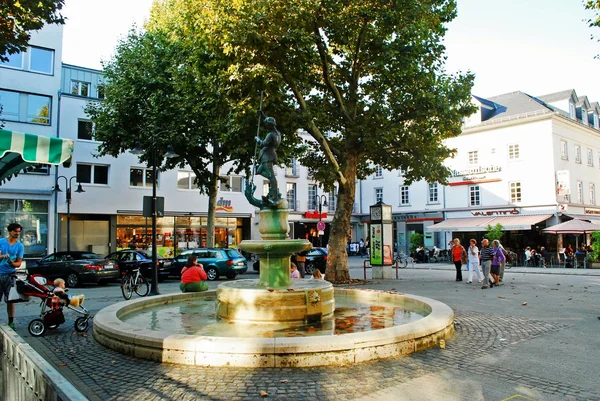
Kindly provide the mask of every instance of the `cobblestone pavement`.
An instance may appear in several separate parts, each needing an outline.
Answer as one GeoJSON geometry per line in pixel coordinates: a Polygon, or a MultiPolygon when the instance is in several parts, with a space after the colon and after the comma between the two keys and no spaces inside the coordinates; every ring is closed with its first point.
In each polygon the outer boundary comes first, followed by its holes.
{"type": "MultiPolygon", "coordinates": [[[[436,348],[399,358],[393,358],[343,367],[254,369],[248,368],[208,368],[162,364],[126,356],[105,348],[94,341],[90,332],[82,334],[74,331],[70,317],[64,325],[40,338],[31,338],[25,328],[32,316],[18,318],[19,334],[23,337],[91,400],[365,400],[553,400],[600,400],[599,370],[582,372],[590,378],[573,383],[567,376],[551,374],[542,366],[527,370],[507,361],[519,359],[536,361],[539,351],[526,355],[518,355],[540,347],[567,347],[568,335],[578,329],[579,321],[568,312],[556,313],[560,318],[553,319],[539,313],[524,313],[512,306],[499,309],[498,313],[490,314],[485,304],[517,294],[512,284],[492,290],[484,291],[442,279],[444,272],[436,272],[422,282],[411,279],[409,293],[418,293],[415,289],[422,285],[429,290],[421,294],[446,302],[454,309],[456,316],[456,334],[443,349],[436,348]],[[447,295],[436,297],[428,292],[439,292],[441,288],[447,288],[447,295]],[[268,392],[268,397],[261,397],[260,391],[268,392]]],[[[535,279],[529,285],[524,278],[520,291],[543,294],[555,298],[559,292],[535,279]]],[[[600,288],[600,283],[585,282],[580,289],[577,283],[571,285],[569,294],[587,295],[588,287],[600,288]]],[[[384,283],[368,282],[366,287],[392,289],[409,283],[389,280],[384,283]]],[[[540,308],[553,308],[549,299],[540,308]]],[[[590,348],[590,352],[600,355],[599,350],[590,348]]],[[[561,285],[553,277],[553,286],[561,285]]]]}

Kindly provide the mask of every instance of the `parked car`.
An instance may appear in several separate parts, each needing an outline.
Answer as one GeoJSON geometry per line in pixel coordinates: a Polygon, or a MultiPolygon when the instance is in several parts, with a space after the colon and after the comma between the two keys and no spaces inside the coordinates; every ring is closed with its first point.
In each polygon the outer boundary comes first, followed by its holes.
{"type": "Polygon", "coordinates": [[[116,281],[120,276],[119,270],[114,262],[103,258],[99,255],[92,252],[72,251],[70,252],[58,252],[45,257],[35,262],[29,262],[26,268],[29,274],[40,274],[49,280],[53,280],[57,278],[64,278],[68,287],[76,287],[84,283],[92,283],[105,284],[111,281],[116,281]]]}
{"type": "MultiPolygon", "coordinates": [[[[127,271],[139,268],[143,276],[150,279],[152,278],[152,253],[145,250],[120,250],[106,256],[106,259],[112,260],[118,265],[119,271],[123,274],[127,271]]],[[[166,279],[169,275],[173,260],[169,258],[164,258],[158,254],[158,277],[159,281],[166,279]]]]}
{"type": "Polygon", "coordinates": [[[200,248],[185,250],[174,258],[171,271],[172,275],[179,277],[181,270],[185,265],[190,255],[197,255],[198,262],[202,264],[210,281],[217,280],[220,276],[224,276],[229,279],[233,279],[239,274],[244,274],[247,270],[247,259],[240,254],[237,250],[225,248],[200,248]]]}
{"type": "MultiPolygon", "coordinates": [[[[326,268],[326,263],[328,255],[328,252],[326,248],[312,248],[311,250],[307,251],[306,255],[305,270],[306,275],[312,274],[313,270],[317,267],[324,275],[326,268]]],[[[253,269],[260,272],[260,260],[256,260],[253,264],[253,269]]],[[[297,265],[296,258],[296,254],[291,256],[291,262],[297,265]]]]}
{"type": "MultiPolygon", "coordinates": [[[[313,270],[317,267],[324,275],[326,268],[326,263],[328,256],[328,252],[326,248],[313,248],[306,252],[305,273],[308,275],[312,274],[313,270]]],[[[291,261],[296,264],[296,256],[295,254],[291,256],[291,261]]]]}

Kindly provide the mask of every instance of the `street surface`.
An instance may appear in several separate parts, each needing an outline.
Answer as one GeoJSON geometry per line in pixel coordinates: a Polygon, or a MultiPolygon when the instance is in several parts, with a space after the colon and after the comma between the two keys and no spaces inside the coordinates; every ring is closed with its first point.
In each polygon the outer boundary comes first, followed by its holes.
{"type": "MultiPolygon", "coordinates": [[[[433,298],[449,305],[456,313],[456,335],[446,343],[446,349],[435,348],[400,358],[394,358],[342,367],[253,369],[249,368],[208,368],[162,364],[125,356],[96,344],[89,330],[86,336],[73,330],[74,313],[65,311],[66,323],[38,339],[31,337],[27,331],[27,323],[39,313],[39,306],[33,302],[17,305],[17,332],[91,400],[386,400],[600,400],[600,271],[575,269],[514,268],[505,272],[505,285],[483,291],[477,284],[466,285],[466,271],[462,282],[454,282],[455,274],[452,264],[432,264],[418,264],[413,268],[399,269],[399,280],[371,280],[371,269],[367,269],[367,282],[350,287],[398,291],[433,298]],[[267,398],[260,396],[261,391],[268,392],[267,398]]],[[[118,284],[105,287],[89,286],[71,290],[71,294],[82,293],[86,295],[85,305],[93,312],[123,299],[118,284]]],[[[350,257],[351,277],[363,278],[362,258],[350,257]]],[[[179,292],[178,281],[171,280],[159,285],[162,294],[179,292]]],[[[256,274],[246,274],[239,278],[257,278],[256,274]]],[[[210,282],[209,287],[213,290],[219,283],[210,282]]]]}

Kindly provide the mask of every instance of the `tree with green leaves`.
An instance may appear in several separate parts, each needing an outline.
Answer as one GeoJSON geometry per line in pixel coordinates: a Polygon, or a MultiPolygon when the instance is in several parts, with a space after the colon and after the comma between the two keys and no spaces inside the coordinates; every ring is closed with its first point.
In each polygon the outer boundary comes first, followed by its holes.
{"type": "Polygon", "coordinates": [[[485,238],[486,238],[491,242],[495,240],[501,240],[503,236],[503,226],[498,223],[494,226],[488,225],[486,229],[486,231],[485,238]]]}
{"type": "Polygon", "coordinates": [[[118,44],[114,57],[103,66],[105,79],[105,97],[103,101],[89,103],[85,109],[95,124],[94,138],[100,141],[99,154],[116,156],[133,148],[138,141],[143,148],[150,150],[140,157],[142,162],[152,163],[152,151],[166,150],[170,145],[179,157],[163,161],[163,156],[159,153],[157,167],[165,170],[189,165],[195,175],[195,183],[201,192],[209,195],[207,246],[214,246],[214,228],[217,195],[222,175],[246,169],[251,162],[251,150],[238,144],[251,142],[256,131],[255,93],[245,93],[243,85],[231,79],[227,72],[228,62],[217,53],[210,52],[200,43],[195,43],[194,48],[187,47],[185,42],[176,40],[158,29],[142,31],[132,29],[127,37],[118,44]],[[228,162],[232,162],[230,171],[224,172],[220,171],[228,162]]]}
{"type": "Polygon", "coordinates": [[[30,37],[30,32],[34,30],[39,30],[46,24],[64,24],[65,20],[60,11],[64,5],[64,0],[0,0],[0,61],[8,61],[8,55],[18,53],[26,50],[30,37]]]}
{"type": "Polygon", "coordinates": [[[415,250],[419,247],[424,246],[424,234],[423,234],[415,232],[410,234],[409,238],[410,244],[410,253],[412,254],[417,251],[415,250]]]}
{"type": "MultiPolygon", "coordinates": [[[[470,95],[473,79],[471,74],[448,75],[444,68],[445,50],[442,41],[448,23],[456,16],[456,2],[452,0],[397,1],[379,0],[358,0],[347,2],[332,0],[243,0],[232,2],[228,0],[164,0],[171,6],[169,18],[175,26],[202,25],[211,47],[221,49],[235,60],[230,69],[241,78],[262,75],[266,81],[279,84],[283,98],[277,115],[294,124],[291,128],[308,132],[313,138],[298,149],[300,162],[308,167],[313,177],[327,190],[337,187],[337,206],[330,235],[327,279],[338,283],[348,281],[349,275],[345,246],[350,233],[350,219],[353,212],[356,182],[372,173],[377,165],[389,170],[403,169],[405,185],[420,179],[445,183],[450,171],[441,163],[455,152],[444,145],[444,140],[460,134],[462,118],[474,112],[470,95]]],[[[172,31],[189,34],[184,27],[172,31]]]]}

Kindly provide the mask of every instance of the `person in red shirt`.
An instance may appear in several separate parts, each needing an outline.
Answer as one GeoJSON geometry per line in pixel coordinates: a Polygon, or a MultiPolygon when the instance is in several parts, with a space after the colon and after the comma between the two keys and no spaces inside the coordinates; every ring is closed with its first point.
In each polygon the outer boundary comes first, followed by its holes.
{"type": "Polygon", "coordinates": [[[181,272],[181,277],[180,290],[183,292],[199,292],[208,290],[208,286],[206,282],[207,278],[207,275],[203,268],[202,264],[197,262],[197,256],[191,254],[188,258],[186,265],[181,272]]]}
{"type": "Polygon", "coordinates": [[[456,281],[462,281],[462,264],[467,264],[467,254],[465,248],[460,244],[460,240],[456,237],[453,242],[454,244],[452,248],[452,259],[456,269],[456,281]]]}

